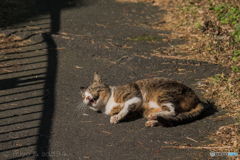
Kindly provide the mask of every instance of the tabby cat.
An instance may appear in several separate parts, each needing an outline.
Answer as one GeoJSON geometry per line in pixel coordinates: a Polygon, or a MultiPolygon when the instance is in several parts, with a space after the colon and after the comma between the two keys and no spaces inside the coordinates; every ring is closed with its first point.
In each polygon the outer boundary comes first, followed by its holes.
{"type": "Polygon", "coordinates": [[[177,81],[172,80],[165,78],[160,78],[158,77],[139,80],[135,82],[120,86],[108,86],[104,85],[101,81],[100,75],[95,72],[94,77],[93,83],[87,88],[83,87],[80,88],[82,95],[83,102],[88,105],[91,109],[95,111],[99,111],[108,115],[111,115],[110,122],[112,124],[118,123],[122,120],[129,114],[137,112],[149,120],[144,124],[148,127],[156,126],[160,124],[159,119],[180,121],[186,119],[194,118],[199,115],[204,109],[204,107],[192,89],[189,88],[177,81]]]}

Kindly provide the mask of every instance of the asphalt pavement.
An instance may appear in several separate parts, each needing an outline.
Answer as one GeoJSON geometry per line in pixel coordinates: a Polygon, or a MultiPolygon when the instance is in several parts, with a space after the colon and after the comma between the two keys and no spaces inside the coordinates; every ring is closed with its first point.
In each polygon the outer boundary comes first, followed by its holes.
{"type": "MultiPolygon", "coordinates": [[[[87,86],[92,82],[94,71],[98,71],[104,83],[111,85],[120,85],[144,78],[157,76],[175,79],[194,89],[201,100],[205,101],[201,92],[197,87],[201,79],[223,72],[227,73],[228,69],[218,65],[192,60],[185,60],[154,57],[148,54],[160,48],[171,47],[163,41],[162,33],[170,34],[170,31],[152,29],[151,24],[161,20],[164,15],[168,14],[166,10],[143,3],[119,3],[112,0],[93,0],[83,1],[79,0],[73,1],[62,0],[40,1],[31,4],[32,13],[21,15],[15,21],[11,21],[8,28],[1,28],[1,32],[7,35],[15,34],[27,42],[13,51],[0,55],[0,108],[0,159],[38,159],[75,160],[82,159],[119,160],[124,159],[131,160],[167,159],[171,160],[176,159],[190,160],[195,159],[223,159],[227,157],[210,157],[210,150],[162,148],[164,146],[204,146],[213,142],[208,137],[220,127],[234,122],[231,118],[224,117],[222,121],[215,121],[226,112],[222,110],[215,110],[213,106],[206,104],[206,110],[203,115],[196,120],[171,127],[161,127],[145,128],[146,119],[139,117],[114,125],[110,124],[110,117],[87,109],[82,111],[78,115],[74,114],[75,109],[81,102],[80,86],[87,86]],[[180,73],[179,68],[185,71],[180,73]]],[[[175,39],[171,41],[171,45],[185,44],[185,40],[175,39]]]]}

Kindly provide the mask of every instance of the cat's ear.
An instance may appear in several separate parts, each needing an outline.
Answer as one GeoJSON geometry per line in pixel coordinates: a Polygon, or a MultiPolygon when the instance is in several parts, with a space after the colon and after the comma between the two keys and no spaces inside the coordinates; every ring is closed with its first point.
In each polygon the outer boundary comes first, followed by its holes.
{"type": "Polygon", "coordinates": [[[86,88],[84,87],[80,87],[80,90],[82,94],[85,92],[86,88]]]}
{"type": "Polygon", "coordinates": [[[115,89],[115,87],[110,85],[109,86],[110,89],[115,89]]]}
{"type": "Polygon", "coordinates": [[[94,74],[94,78],[93,83],[101,83],[101,79],[99,74],[96,72],[94,74]]]}

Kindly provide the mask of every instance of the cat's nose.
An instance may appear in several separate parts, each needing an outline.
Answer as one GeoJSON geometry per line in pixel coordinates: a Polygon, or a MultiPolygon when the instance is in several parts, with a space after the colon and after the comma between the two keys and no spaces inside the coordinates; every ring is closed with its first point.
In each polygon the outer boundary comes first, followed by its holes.
{"type": "Polygon", "coordinates": [[[87,96],[86,99],[89,100],[90,98],[90,96],[87,96]]]}

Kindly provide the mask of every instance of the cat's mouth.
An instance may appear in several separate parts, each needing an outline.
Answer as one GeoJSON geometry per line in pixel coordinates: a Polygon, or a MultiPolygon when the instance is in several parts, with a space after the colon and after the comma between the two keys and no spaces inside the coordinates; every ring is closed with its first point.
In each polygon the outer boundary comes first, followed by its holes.
{"type": "Polygon", "coordinates": [[[93,98],[87,97],[88,103],[88,104],[95,105],[97,104],[98,100],[98,98],[97,97],[93,98]]]}
{"type": "Polygon", "coordinates": [[[93,99],[89,99],[89,100],[92,104],[96,104],[98,99],[94,98],[93,99]]]}

